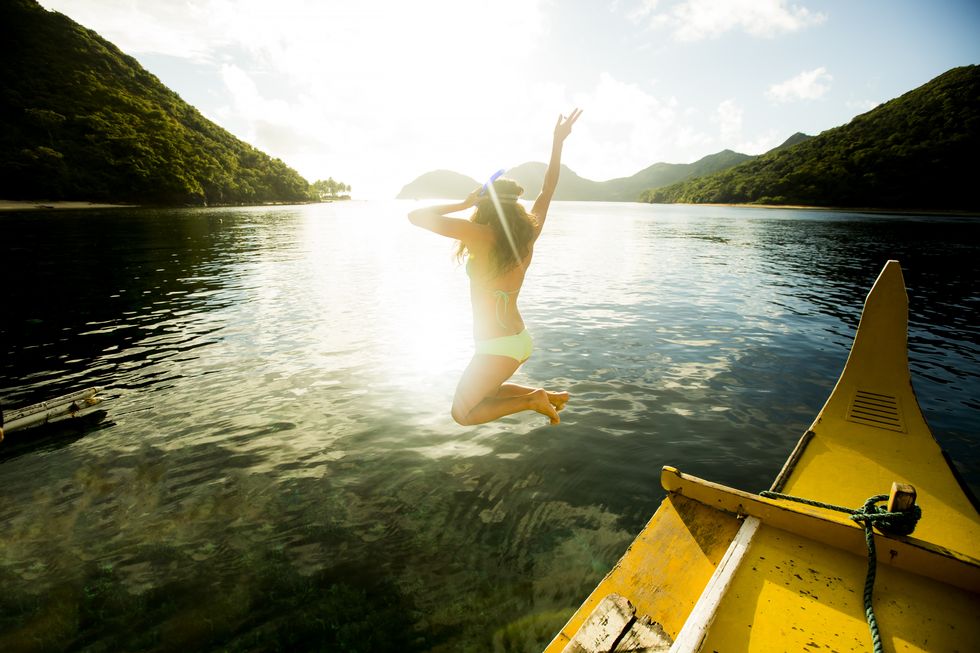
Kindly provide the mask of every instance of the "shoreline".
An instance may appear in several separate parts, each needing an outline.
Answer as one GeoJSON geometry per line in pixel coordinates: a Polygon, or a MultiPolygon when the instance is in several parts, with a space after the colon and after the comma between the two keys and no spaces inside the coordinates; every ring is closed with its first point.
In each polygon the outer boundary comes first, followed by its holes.
{"type": "Polygon", "coordinates": [[[0,200],[0,212],[5,211],[61,210],[86,209],[129,208],[134,208],[140,206],[133,204],[118,204],[100,203],[84,201],[48,201],[26,200],[0,200]]]}
{"type": "MultiPolygon", "coordinates": [[[[892,209],[857,207],[836,207],[788,204],[718,203],[689,203],[685,202],[657,203],[639,202],[645,204],[677,205],[692,206],[738,208],[852,212],[860,213],[960,217],[980,217],[980,211],[925,209],[892,209]]],[[[145,205],[135,204],[119,204],[82,201],[6,200],[0,199],[0,213],[20,211],[103,209],[126,208],[139,208],[145,205]]],[[[319,201],[257,204],[253,205],[216,205],[212,208],[231,206],[287,206],[305,204],[330,203],[338,201],[356,201],[349,198],[336,198],[319,201]]]]}
{"type": "MultiPolygon", "coordinates": [[[[104,209],[125,208],[138,208],[151,207],[154,205],[105,203],[85,201],[55,201],[33,200],[6,200],[0,199],[0,212],[54,210],[104,209]]],[[[272,202],[256,204],[218,204],[205,207],[188,206],[184,207],[174,207],[162,206],[157,208],[213,208],[267,206],[290,206],[321,203],[325,204],[342,201],[356,201],[349,198],[332,198],[319,201],[289,202],[272,202]]]]}
{"type": "Polygon", "coordinates": [[[649,204],[719,207],[744,208],[781,209],[846,212],[909,215],[940,216],[980,217],[980,211],[929,209],[898,209],[855,207],[838,207],[807,205],[779,204],[727,203],[700,203],[678,202],[666,203],[651,203],[649,204]]]}

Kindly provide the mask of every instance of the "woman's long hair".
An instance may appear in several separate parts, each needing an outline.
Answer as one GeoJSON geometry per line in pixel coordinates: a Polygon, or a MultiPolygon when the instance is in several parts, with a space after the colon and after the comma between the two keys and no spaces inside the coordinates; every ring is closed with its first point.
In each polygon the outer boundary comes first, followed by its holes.
{"type": "MultiPolygon", "coordinates": [[[[537,221],[517,200],[524,191],[523,187],[512,179],[500,178],[493,182],[493,189],[496,194],[506,225],[505,229],[489,191],[485,192],[470,219],[473,223],[489,225],[495,236],[494,245],[490,253],[491,268],[496,275],[506,272],[524,260],[530,251],[536,231],[537,221]]],[[[461,261],[468,253],[465,245],[461,241],[455,256],[461,261]]]]}

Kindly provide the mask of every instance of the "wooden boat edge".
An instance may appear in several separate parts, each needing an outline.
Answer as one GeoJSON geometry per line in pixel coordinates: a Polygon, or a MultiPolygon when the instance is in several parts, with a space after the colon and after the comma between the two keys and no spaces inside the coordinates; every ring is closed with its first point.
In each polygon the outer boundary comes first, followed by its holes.
{"type": "MultiPolygon", "coordinates": [[[[863,530],[842,514],[796,504],[784,506],[782,502],[718,485],[682,474],[672,468],[664,467],[661,481],[669,494],[637,540],[651,527],[658,515],[676,496],[691,499],[710,509],[725,512],[742,520],[764,520],[778,528],[801,529],[812,533],[816,541],[826,546],[837,546],[859,555],[866,555],[863,530]]],[[[880,559],[898,568],[962,589],[975,595],[980,591],[980,562],[975,557],[921,539],[874,535],[880,550],[888,553],[880,559]]],[[[882,279],[886,279],[894,288],[896,278],[901,281],[902,304],[891,309],[905,313],[901,323],[901,358],[893,363],[902,366],[911,397],[910,407],[914,408],[913,418],[921,421],[920,434],[924,431],[939,453],[950,475],[956,479],[956,487],[976,510],[976,500],[958,477],[946,454],[939,447],[927,425],[912,389],[907,354],[907,325],[908,301],[900,266],[897,261],[888,261],[868,295],[862,315],[863,324],[870,304],[879,299],[882,279]]],[[[545,651],[551,653],[584,650],[568,644],[575,641],[578,628],[603,598],[602,589],[632,553],[633,545],[568,621],[545,651]]],[[[843,371],[829,398],[811,426],[798,441],[772,486],[775,491],[782,489],[804,457],[824,414],[848,373],[848,364],[855,360],[854,352],[861,330],[860,324],[843,371]]],[[[674,634],[683,636],[691,611],[682,616],[686,626],[674,634]]]]}

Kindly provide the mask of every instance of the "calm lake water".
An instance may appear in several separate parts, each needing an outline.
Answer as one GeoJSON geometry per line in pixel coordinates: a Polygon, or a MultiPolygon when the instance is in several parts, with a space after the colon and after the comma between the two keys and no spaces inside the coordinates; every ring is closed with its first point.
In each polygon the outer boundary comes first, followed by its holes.
{"type": "Polygon", "coordinates": [[[120,650],[539,651],[625,549],[662,500],[658,474],[664,465],[750,491],[765,490],[828,396],[844,364],[865,296],[887,259],[901,260],[910,297],[910,353],[914,387],[932,430],[976,493],[980,482],[980,218],[897,216],[819,211],[556,202],[520,301],[538,348],[516,380],[572,392],[557,428],[531,412],[466,430],[448,417],[452,393],[472,348],[465,271],[452,260],[450,242],[410,226],[404,216],[415,203],[391,201],[271,208],[1,213],[0,257],[7,273],[2,292],[0,396],[8,409],[90,385],[104,386],[106,419],[43,437],[12,435],[0,448],[0,651],[120,650]]]}

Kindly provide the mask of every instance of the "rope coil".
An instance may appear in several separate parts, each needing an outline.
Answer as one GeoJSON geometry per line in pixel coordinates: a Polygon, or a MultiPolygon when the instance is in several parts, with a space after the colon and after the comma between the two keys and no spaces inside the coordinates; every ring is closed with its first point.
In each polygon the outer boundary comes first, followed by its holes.
{"type": "Polygon", "coordinates": [[[863,525],[868,554],[868,568],[864,589],[864,609],[872,640],[874,653],[883,653],[879,629],[873,607],[873,591],[876,574],[877,557],[873,529],[877,528],[882,532],[891,535],[910,535],[921,517],[921,509],[916,503],[910,510],[903,512],[890,512],[884,507],[875,505],[890,498],[887,494],[875,495],[867,499],[861,508],[853,509],[771,491],[762,491],[759,496],[774,499],[781,499],[832,510],[849,514],[851,520],[863,525]]]}

